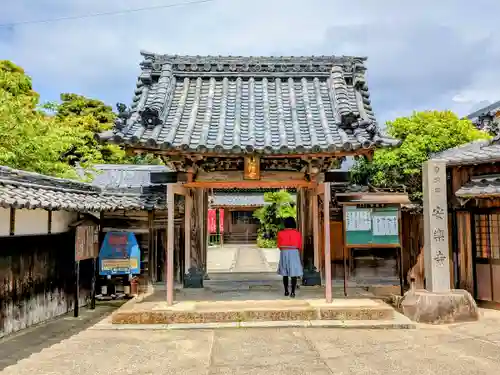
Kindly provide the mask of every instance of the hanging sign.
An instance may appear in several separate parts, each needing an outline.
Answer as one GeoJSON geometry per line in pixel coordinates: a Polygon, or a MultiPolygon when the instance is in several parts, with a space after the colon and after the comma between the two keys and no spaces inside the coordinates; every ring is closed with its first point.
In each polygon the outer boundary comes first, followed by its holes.
{"type": "Polygon", "coordinates": [[[75,260],[78,261],[95,258],[97,257],[98,232],[96,226],[81,225],[76,228],[75,243],[75,260]]]}
{"type": "MultiPolygon", "coordinates": [[[[208,230],[210,234],[213,234],[217,232],[216,227],[217,229],[216,222],[216,209],[209,209],[208,212],[208,216],[207,220],[208,224],[208,230]]],[[[224,210],[222,209],[218,209],[219,211],[219,229],[220,233],[224,233],[224,210]]]]}

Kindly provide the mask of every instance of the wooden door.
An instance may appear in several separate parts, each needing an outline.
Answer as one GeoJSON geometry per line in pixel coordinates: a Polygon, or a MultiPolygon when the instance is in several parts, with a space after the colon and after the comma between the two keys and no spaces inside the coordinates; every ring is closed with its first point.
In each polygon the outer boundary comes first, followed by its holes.
{"type": "Polygon", "coordinates": [[[500,302],[500,212],[495,212],[475,214],[474,219],[475,242],[474,247],[474,254],[476,293],[477,300],[500,302]]]}

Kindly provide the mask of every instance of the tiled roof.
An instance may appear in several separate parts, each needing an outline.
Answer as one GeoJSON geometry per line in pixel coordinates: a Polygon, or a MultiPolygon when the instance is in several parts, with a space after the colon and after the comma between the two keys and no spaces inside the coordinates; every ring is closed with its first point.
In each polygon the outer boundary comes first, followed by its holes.
{"type": "Polygon", "coordinates": [[[113,191],[140,192],[142,188],[155,185],[151,183],[151,173],[166,172],[171,171],[166,166],[160,165],[139,165],[117,164],[96,164],[91,167],[96,171],[89,171],[93,176],[92,184],[98,186],[107,191],[113,191]]]}
{"type": "Polygon", "coordinates": [[[474,121],[475,120],[479,117],[486,114],[493,113],[497,112],[500,108],[500,101],[491,104],[478,110],[477,110],[470,114],[465,117],[467,118],[474,121]]]}
{"type": "Polygon", "coordinates": [[[467,183],[458,190],[455,194],[457,197],[462,198],[486,197],[495,196],[500,196],[500,175],[484,175],[482,176],[476,176],[472,177],[470,182],[467,183]]]}
{"type": "Polygon", "coordinates": [[[164,209],[166,204],[166,193],[165,186],[149,187],[144,192],[131,194],[125,193],[107,192],[97,186],[76,181],[45,176],[40,174],[17,170],[6,167],[0,165],[0,207],[8,207],[34,209],[61,210],[85,212],[113,211],[120,209],[130,210],[153,209],[164,209]]]}
{"type": "Polygon", "coordinates": [[[487,163],[492,162],[500,162],[500,142],[496,139],[491,140],[485,140],[475,141],[467,144],[443,151],[443,152],[435,154],[432,158],[438,160],[444,160],[449,166],[487,163]]]}
{"type": "MultiPolygon", "coordinates": [[[[234,193],[215,193],[212,205],[216,207],[261,207],[265,205],[264,197],[264,193],[246,193],[242,192],[240,193],[236,192],[234,193]]],[[[296,200],[296,195],[292,194],[293,199],[296,200]]]]}
{"type": "Polygon", "coordinates": [[[270,153],[294,153],[348,151],[364,148],[397,145],[397,141],[381,134],[375,119],[365,78],[365,58],[325,56],[317,57],[234,57],[158,55],[142,52],[144,59],[130,111],[122,112],[114,130],[98,135],[101,140],[124,144],[133,147],[183,152],[270,153]]]}

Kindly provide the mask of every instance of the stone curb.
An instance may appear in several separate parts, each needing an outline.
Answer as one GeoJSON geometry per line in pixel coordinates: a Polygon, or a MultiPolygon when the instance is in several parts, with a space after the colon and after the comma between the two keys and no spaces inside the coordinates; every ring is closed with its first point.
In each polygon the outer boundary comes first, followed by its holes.
{"type": "Polygon", "coordinates": [[[290,328],[294,327],[309,328],[328,328],[351,329],[416,329],[418,325],[407,318],[399,314],[392,320],[351,320],[347,321],[333,320],[308,320],[286,321],[260,321],[238,322],[211,323],[159,324],[113,324],[108,321],[103,321],[88,329],[95,330],[156,330],[211,329],[244,328],[290,328]]]}

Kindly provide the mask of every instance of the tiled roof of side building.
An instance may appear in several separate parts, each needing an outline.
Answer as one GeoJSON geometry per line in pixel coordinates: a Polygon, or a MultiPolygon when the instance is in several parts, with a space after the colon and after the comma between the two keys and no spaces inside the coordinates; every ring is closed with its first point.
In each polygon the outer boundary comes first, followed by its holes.
{"type": "Polygon", "coordinates": [[[488,175],[476,176],[472,177],[470,181],[460,188],[455,194],[458,198],[465,198],[496,197],[500,196],[500,175],[496,174],[497,175],[488,175]]]}
{"type": "MultiPolygon", "coordinates": [[[[155,173],[170,172],[170,169],[163,165],[144,165],[122,164],[96,164],[92,166],[92,170],[86,171],[93,176],[92,184],[100,187],[108,191],[115,191],[140,192],[142,188],[152,186],[151,179],[151,173],[155,173]]],[[[84,170],[79,170],[82,175],[84,170]]]]}
{"type": "MultiPolygon", "coordinates": [[[[213,202],[210,204],[214,207],[263,207],[266,203],[264,199],[264,193],[248,192],[230,192],[222,193],[216,192],[213,197],[213,202]]],[[[291,194],[294,201],[296,201],[296,194],[291,194]]]]}
{"type": "Polygon", "coordinates": [[[450,166],[457,165],[465,165],[486,163],[495,162],[500,162],[500,140],[496,139],[490,140],[481,140],[472,142],[434,154],[431,159],[439,160],[443,160],[450,166]]]}
{"type": "Polygon", "coordinates": [[[122,111],[114,129],[99,135],[100,140],[123,144],[130,147],[181,152],[210,152],[239,154],[243,152],[293,154],[315,152],[353,151],[357,149],[397,145],[398,141],[385,136],[380,131],[373,112],[365,76],[364,58],[327,56],[313,57],[241,57],[160,55],[143,52],[142,71],[138,79],[132,106],[129,110],[122,111]]]}
{"type": "Polygon", "coordinates": [[[56,178],[35,173],[18,170],[0,165],[0,207],[7,208],[61,210],[84,212],[115,211],[120,209],[129,210],[158,209],[164,209],[166,204],[165,199],[165,191],[156,191],[163,187],[151,187],[150,189],[155,191],[148,191],[132,194],[125,192],[108,192],[97,186],[81,182],[65,179],[56,178]]]}

